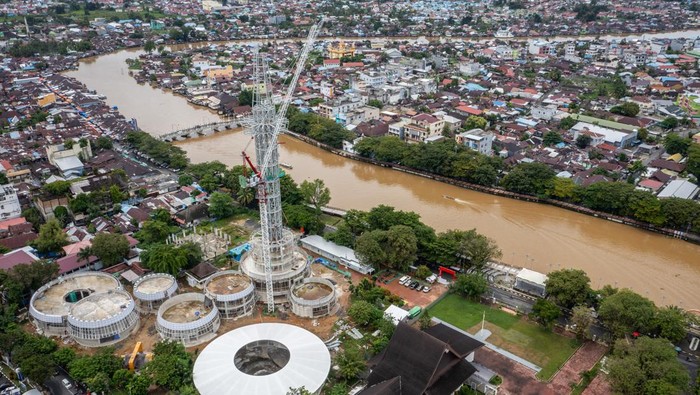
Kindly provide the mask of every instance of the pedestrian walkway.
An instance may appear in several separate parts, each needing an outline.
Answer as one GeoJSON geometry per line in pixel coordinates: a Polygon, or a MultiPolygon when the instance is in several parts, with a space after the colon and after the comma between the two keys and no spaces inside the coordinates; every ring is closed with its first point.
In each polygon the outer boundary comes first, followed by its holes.
{"type": "Polygon", "coordinates": [[[540,372],[542,368],[510,352],[481,339],[480,338],[437,318],[433,317],[432,320],[435,322],[440,323],[449,327],[469,337],[483,342],[485,347],[495,352],[532,370],[536,373],[540,372]]]}

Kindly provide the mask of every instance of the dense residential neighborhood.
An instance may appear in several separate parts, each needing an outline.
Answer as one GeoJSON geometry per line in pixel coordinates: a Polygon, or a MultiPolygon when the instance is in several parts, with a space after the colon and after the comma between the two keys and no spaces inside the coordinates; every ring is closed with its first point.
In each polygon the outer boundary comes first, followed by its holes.
{"type": "MultiPolygon", "coordinates": [[[[700,6],[692,2],[638,0],[626,3],[563,1],[343,1],[256,3],[244,1],[6,1],[0,8],[0,394],[235,394],[251,379],[260,394],[626,394],[697,393],[700,389],[700,317],[697,302],[697,246],[700,242],[700,6]],[[80,77],[80,68],[119,53],[121,81],[168,96],[207,116],[156,131],[80,77]],[[291,141],[315,149],[324,166],[350,168],[361,180],[398,193],[393,181],[379,180],[378,169],[410,178],[409,200],[388,202],[357,189],[338,207],[332,178],[280,159],[283,144],[291,141]],[[498,246],[511,235],[489,233],[469,221],[478,213],[506,219],[521,231],[537,234],[549,268],[533,270],[534,257],[498,246]],[[533,213],[538,205],[553,209],[543,216],[577,215],[577,221],[559,224],[582,229],[583,218],[637,231],[627,250],[597,227],[575,239],[541,227],[533,213]],[[631,252],[636,266],[612,275],[591,251],[615,248],[631,252]],[[554,253],[562,245],[603,268],[595,274],[554,253]],[[461,191],[492,197],[489,203],[463,201],[461,191]],[[212,155],[195,159],[188,144],[200,144],[212,155]],[[225,137],[251,135],[242,151],[225,137]],[[641,284],[625,282],[632,270],[647,273],[641,284]],[[648,268],[664,254],[678,266],[648,268]],[[443,214],[431,219],[421,207],[434,204],[443,214]],[[498,199],[519,202],[518,211],[502,208],[498,199]],[[227,368],[217,365],[219,351],[226,350],[227,368]],[[313,363],[299,363],[299,355],[313,355],[313,363]],[[664,245],[651,254],[641,244],[664,245]],[[643,362],[652,357],[663,370],[643,362]]],[[[166,105],[126,96],[119,100],[140,103],[163,125],[176,113],[166,105]]]]}

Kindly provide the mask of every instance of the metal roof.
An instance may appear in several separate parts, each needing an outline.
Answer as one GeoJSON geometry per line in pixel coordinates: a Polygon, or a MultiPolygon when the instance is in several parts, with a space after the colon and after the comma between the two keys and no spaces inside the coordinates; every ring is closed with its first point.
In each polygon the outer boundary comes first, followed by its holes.
{"type": "Polygon", "coordinates": [[[195,386],[202,395],[227,395],[242,394],[271,395],[286,394],[290,387],[295,388],[303,386],[312,393],[316,393],[324,384],[330,370],[330,353],[322,340],[312,333],[300,327],[278,323],[264,323],[245,326],[231,331],[211,342],[200,354],[195,362],[193,374],[195,386]],[[261,340],[271,340],[281,343],[290,351],[290,357],[288,363],[278,371],[265,376],[253,376],[239,370],[234,363],[234,356],[244,345],[261,340]]]}

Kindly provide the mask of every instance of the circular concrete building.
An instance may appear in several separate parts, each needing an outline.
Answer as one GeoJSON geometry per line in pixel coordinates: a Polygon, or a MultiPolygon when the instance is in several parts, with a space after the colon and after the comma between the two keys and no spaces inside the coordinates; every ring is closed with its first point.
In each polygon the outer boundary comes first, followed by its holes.
{"type": "Polygon", "coordinates": [[[312,318],[321,317],[330,314],[336,305],[337,297],[335,287],[329,280],[321,278],[305,278],[303,282],[297,285],[291,290],[290,298],[293,313],[301,317],[312,318]]]}
{"type": "MultiPolygon", "coordinates": [[[[292,288],[310,274],[310,267],[306,256],[296,245],[294,232],[285,228],[280,231],[280,239],[270,251],[272,266],[273,295],[275,304],[287,303],[292,288]]],[[[251,238],[252,252],[241,262],[241,269],[253,282],[259,301],[267,303],[265,275],[265,269],[262,257],[262,237],[259,232],[251,238]]]]}
{"type": "Polygon", "coordinates": [[[232,319],[251,314],[255,306],[256,298],[255,288],[251,279],[236,271],[231,270],[219,272],[210,277],[205,284],[204,291],[205,295],[213,301],[219,312],[221,318],[228,319],[232,319]]]}
{"type": "Polygon", "coordinates": [[[211,300],[203,294],[195,293],[187,293],[174,296],[163,303],[158,310],[156,329],[162,338],[183,343],[187,347],[197,345],[210,340],[215,337],[220,324],[220,319],[218,310],[211,300]]]}
{"type": "Polygon", "coordinates": [[[68,316],[73,305],[92,294],[122,289],[121,285],[117,279],[105,273],[97,272],[79,272],[58,278],[44,285],[33,294],[30,301],[29,312],[38,331],[46,336],[64,336],[68,334],[68,316]]]}
{"type": "Polygon", "coordinates": [[[193,376],[195,386],[201,395],[228,395],[241,394],[274,395],[286,394],[290,388],[304,387],[312,393],[319,394],[329,374],[331,362],[330,354],[324,342],[314,334],[302,328],[288,324],[274,323],[264,323],[245,326],[231,331],[219,337],[207,346],[199,355],[194,365],[193,376]]]}
{"type": "Polygon", "coordinates": [[[71,308],[67,319],[69,333],[77,343],[87,347],[96,347],[114,344],[126,338],[139,325],[139,314],[135,307],[135,302],[127,292],[122,290],[111,290],[106,292],[92,294],[75,303],[71,308]]]}
{"type": "Polygon", "coordinates": [[[176,279],[171,275],[163,273],[154,273],[143,277],[134,284],[133,293],[137,303],[136,306],[138,311],[145,314],[156,312],[161,305],[165,301],[177,292],[178,286],[176,279]]]}

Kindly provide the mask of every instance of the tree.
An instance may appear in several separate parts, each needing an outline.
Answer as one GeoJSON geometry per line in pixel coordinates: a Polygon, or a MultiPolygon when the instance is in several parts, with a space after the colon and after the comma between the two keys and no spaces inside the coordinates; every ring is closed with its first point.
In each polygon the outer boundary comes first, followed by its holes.
{"type": "Polygon", "coordinates": [[[665,338],[675,344],[677,344],[686,337],[687,333],[686,329],[688,322],[688,317],[686,312],[678,307],[674,306],[670,306],[659,309],[656,313],[654,320],[655,333],[660,337],[665,338]]]}
{"type": "Polygon", "coordinates": [[[470,267],[475,268],[480,271],[490,260],[498,259],[503,255],[495,240],[489,238],[484,235],[477,233],[475,229],[472,229],[463,233],[463,237],[458,248],[458,253],[460,257],[465,259],[470,267]]]}
{"type": "Polygon", "coordinates": [[[161,273],[168,273],[176,276],[180,271],[182,269],[187,266],[188,262],[187,256],[183,252],[183,251],[170,244],[156,244],[151,246],[145,251],[141,255],[144,264],[153,271],[161,273]]]}
{"type": "Polygon", "coordinates": [[[95,141],[95,145],[98,149],[102,149],[105,150],[110,149],[113,147],[113,143],[111,139],[105,136],[99,136],[95,141]]]}
{"type": "Polygon", "coordinates": [[[385,231],[377,230],[369,231],[363,233],[356,239],[355,246],[355,251],[358,257],[363,264],[377,267],[385,262],[386,258],[386,253],[383,246],[386,235],[385,231]]]}
{"type": "Polygon", "coordinates": [[[544,195],[546,191],[551,185],[556,173],[546,165],[542,163],[533,162],[531,163],[522,163],[515,166],[502,180],[502,185],[508,190],[513,192],[531,195],[544,195]]]}
{"type": "Polygon", "coordinates": [[[601,321],[610,329],[614,336],[619,338],[636,331],[645,334],[651,333],[654,328],[653,321],[656,311],[655,305],[649,300],[627,289],[623,289],[603,300],[598,311],[601,321]]]}
{"type": "Polygon", "coordinates": [[[577,186],[573,180],[569,178],[555,177],[553,181],[551,186],[547,192],[548,195],[556,199],[568,201],[573,199],[576,196],[577,186]]]}
{"type": "Polygon", "coordinates": [[[675,133],[669,133],[666,137],[664,141],[664,146],[667,152],[672,155],[678,153],[684,156],[686,156],[690,147],[692,143],[692,140],[688,138],[684,138],[675,133]]]}
{"type": "Polygon", "coordinates": [[[55,181],[51,183],[45,184],[42,188],[46,193],[52,196],[63,196],[67,195],[70,190],[71,183],[67,181],[55,181]]]}
{"type": "Polygon", "coordinates": [[[368,106],[374,107],[380,109],[382,109],[383,108],[383,104],[380,100],[374,99],[370,99],[367,104],[368,104],[368,106]]]}
{"type": "Polygon", "coordinates": [[[365,327],[374,327],[378,320],[382,318],[383,312],[374,305],[364,300],[358,300],[353,302],[348,310],[348,316],[358,325],[365,327]]]}
{"type": "Polygon", "coordinates": [[[296,388],[290,387],[286,394],[287,395],[312,395],[312,393],[303,386],[302,387],[298,387],[296,388]]]}
{"type": "Polygon", "coordinates": [[[662,121],[658,123],[659,124],[657,125],[663,129],[670,130],[674,129],[678,126],[679,122],[678,119],[672,116],[668,116],[662,121]]]}
{"type": "Polygon", "coordinates": [[[340,378],[347,380],[352,380],[365,370],[365,363],[359,351],[356,347],[349,346],[336,356],[336,364],[338,365],[338,369],[337,373],[340,378]]]}
{"type": "Polygon", "coordinates": [[[5,185],[9,183],[9,181],[7,177],[4,172],[0,172],[0,185],[5,185]]]}
{"type": "Polygon", "coordinates": [[[558,144],[562,142],[563,140],[560,134],[554,131],[549,131],[547,132],[546,132],[543,138],[543,144],[546,146],[550,146],[558,144]]]}
{"type": "Polygon", "coordinates": [[[40,227],[39,235],[32,245],[41,253],[46,253],[58,251],[62,247],[68,244],[68,237],[61,227],[59,223],[56,219],[52,219],[40,227]]]}
{"type": "Polygon", "coordinates": [[[144,222],[141,229],[134,235],[138,240],[145,244],[164,242],[167,237],[171,234],[170,227],[168,224],[158,220],[149,220],[144,222]]]}
{"type": "Polygon", "coordinates": [[[419,266],[418,266],[415,272],[415,277],[416,277],[420,279],[425,279],[430,276],[432,275],[432,271],[425,265],[421,265],[419,266]]]}
{"type": "Polygon", "coordinates": [[[532,308],[532,316],[541,324],[547,329],[551,329],[552,325],[560,316],[561,312],[558,306],[549,300],[540,298],[535,303],[532,308]]]}
{"type": "Polygon", "coordinates": [[[150,54],[152,52],[156,49],[156,46],[154,42],[150,40],[149,40],[144,43],[144,48],[143,46],[144,51],[145,51],[150,54]]]}
{"type": "Polygon", "coordinates": [[[319,215],[321,212],[321,208],[325,206],[329,203],[331,198],[330,191],[325,185],[323,181],[319,179],[316,179],[310,182],[308,181],[303,181],[300,185],[299,189],[305,203],[313,206],[319,215]]]}
{"type": "Polygon", "coordinates": [[[53,212],[55,217],[57,221],[58,220],[61,226],[62,227],[68,224],[70,220],[70,215],[68,209],[64,206],[58,206],[56,207],[55,207],[53,212]]]}
{"type": "Polygon", "coordinates": [[[240,106],[252,106],[253,104],[253,94],[252,90],[249,90],[245,89],[247,90],[242,90],[238,97],[238,101],[240,106]]]}
{"type": "Polygon", "coordinates": [[[183,345],[179,342],[167,341],[161,341],[154,346],[154,358],[146,367],[147,373],[151,375],[154,383],[160,386],[173,391],[192,383],[192,360],[191,355],[187,353],[183,345]]]}
{"type": "Polygon", "coordinates": [[[105,266],[111,266],[121,262],[128,255],[130,248],[127,238],[123,234],[103,233],[98,233],[92,241],[92,244],[90,248],[91,253],[97,257],[103,262],[105,266]]]}
{"type": "Polygon", "coordinates": [[[63,347],[53,352],[52,357],[55,364],[64,368],[67,368],[72,361],[76,358],[76,354],[74,350],[68,347],[63,347]]]}
{"type": "Polygon", "coordinates": [[[109,380],[116,372],[122,368],[122,359],[114,354],[115,351],[113,347],[101,348],[95,355],[84,355],[73,360],[69,365],[69,372],[71,376],[77,380],[85,383],[89,385],[94,384],[103,386],[105,377],[109,385],[109,380]],[[93,378],[101,378],[91,382],[93,378]]]}
{"type": "Polygon", "coordinates": [[[150,377],[146,374],[140,374],[133,376],[127,386],[127,393],[130,395],[148,395],[148,389],[151,385],[151,381],[150,377]]]}
{"type": "Polygon", "coordinates": [[[689,379],[686,368],[678,361],[676,352],[671,344],[666,339],[653,339],[646,337],[642,337],[632,342],[623,339],[618,340],[615,344],[613,353],[608,359],[607,366],[609,371],[608,378],[614,392],[625,395],[634,395],[679,394],[688,389],[689,379]],[[660,387],[664,390],[659,392],[660,387]]]}
{"type": "Polygon", "coordinates": [[[235,210],[233,198],[228,194],[220,192],[215,192],[210,196],[209,203],[209,212],[212,217],[221,219],[222,218],[226,218],[232,215],[235,210]]]}
{"type": "Polygon", "coordinates": [[[184,175],[180,175],[178,179],[178,184],[181,186],[188,186],[192,184],[194,180],[193,180],[192,176],[191,176],[187,174],[182,174],[184,175]]]}
{"type": "Polygon", "coordinates": [[[474,300],[478,300],[488,289],[488,281],[479,273],[472,273],[464,275],[458,275],[457,278],[450,287],[450,292],[456,292],[467,298],[474,300]]]}
{"type": "Polygon", "coordinates": [[[394,225],[386,233],[386,262],[390,267],[400,271],[405,271],[417,260],[418,241],[416,235],[411,227],[404,225],[394,225]]]}
{"type": "Polygon", "coordinates": [[[700,180],[700,144],[694,143],[689,146],[687,153],[687,171],[691,174],[695,176],[696,180],[700,180]]]}
{"type": "Polygon", "coordinates": [[[562,130],[568,130],[572,128],[578,121],[570,116],[567,116],[561,120],[558,127],[562,130]]]}
{"type": "Polygon", "coordinates": [[[255,200],[255,188],[241,188],[236,195],[236,200],[240,205],[244,206],[248,206],[252,204],[255,200]]]}
{"type": "Polygon", "coordinates": [[[579,135],[576,139],[576,143],[577,147],[583,149],[589,146],[592,141],[592,137],[586,134],[579,134],[579,135]]]}
{"type": "Polygon", "coordinates": [[[304,205],[293,205],[283,204],[283,210],[286,220],[288,226],[295,229],[304,229],[305,233],[317,234],[321,234],[325,226],[314,210],[304,205]]]}
{"type": "Polygon", "coordinates": [[[640,110],[639,106],[635,103],[631,102],[626,102],[620,105],[612,107],[610,110],[611,113],[618,114],[630,117],[634,117],[638,114],[640,110]]]}
{"type": "Polygon", "coordinates": [[[575,325],[574,331],[578,339],[581,341],[588,339],[590,335],[590,327],[595,321],[590,309],[584,305],[580,305],[574,307],[572,311],[572,316],[571,320],[573,325],[575,325]]]}
{"type": "Polygon", "coordinates": [[[479,129],[486,129],[488,124],[488,122],[485,118],[478,116],[470,115],[464,123],[462,127],[466,130],[479,129]]]}
{"type": "Polygon", "coordinates": [[[545,285],[545,289],[549,299],[558,305],[565,308],[570,309],[577,305],[585,305],[588,301],[591,293],[590,280],[586,273],[582,270],[574,269],[563,269],[549,273],[545,285]]]}

